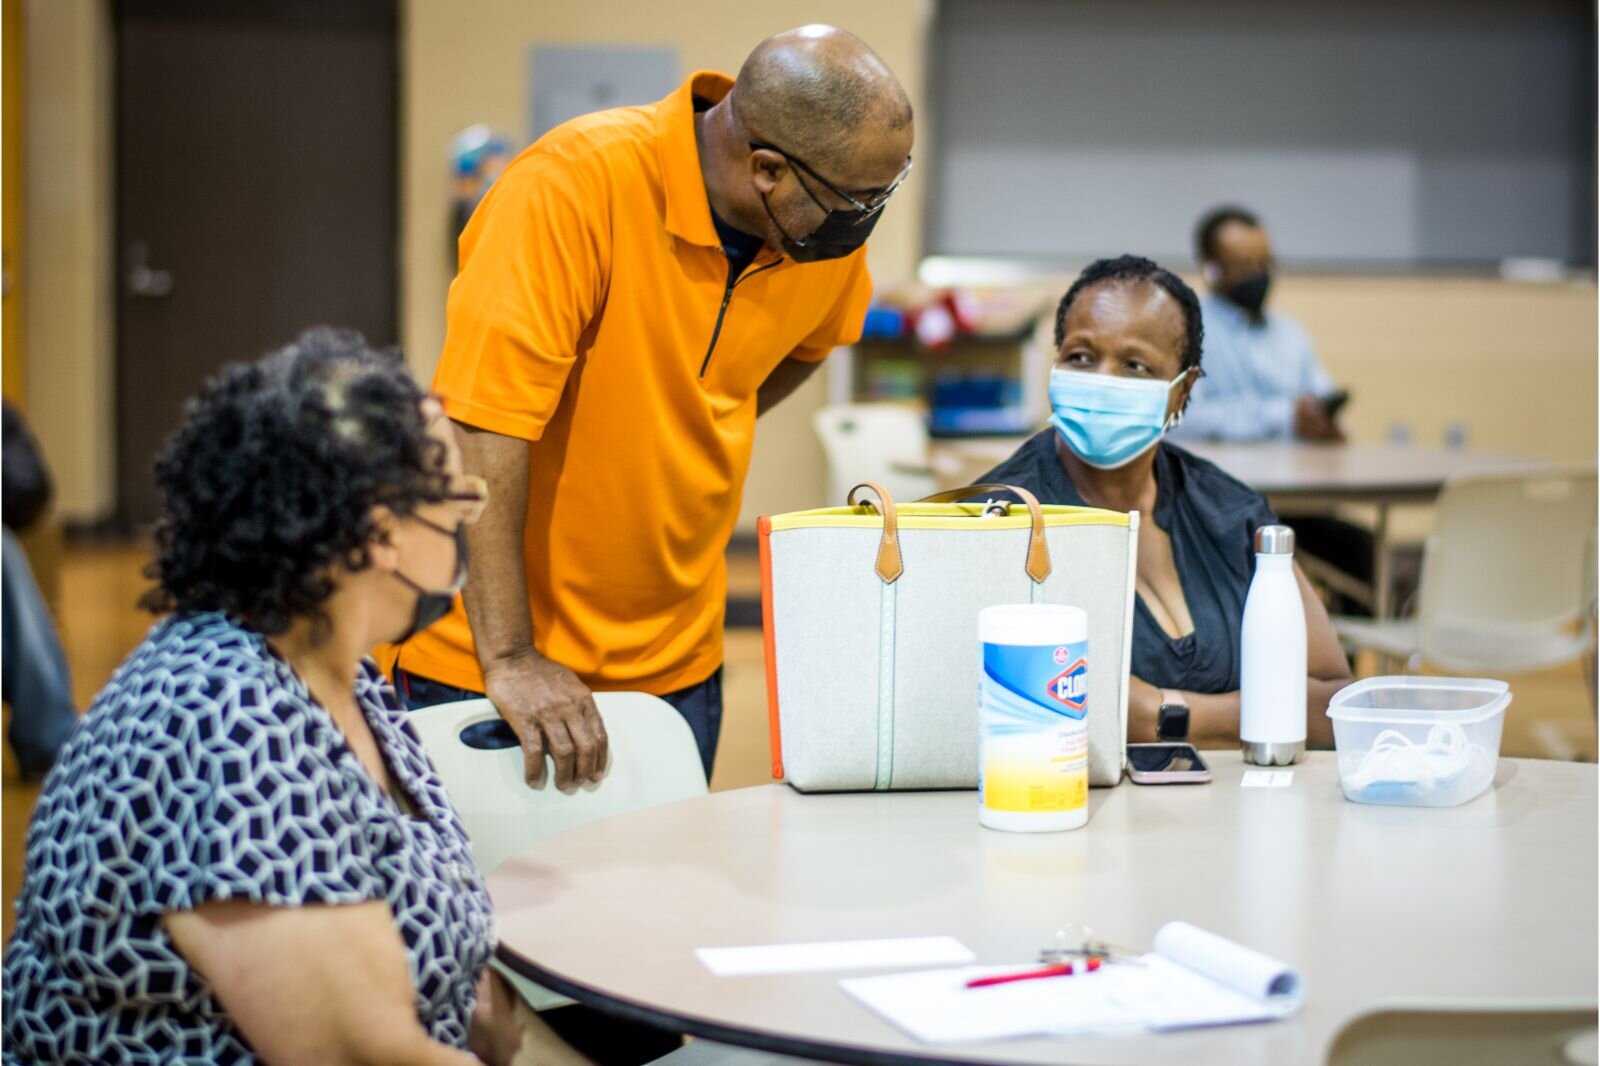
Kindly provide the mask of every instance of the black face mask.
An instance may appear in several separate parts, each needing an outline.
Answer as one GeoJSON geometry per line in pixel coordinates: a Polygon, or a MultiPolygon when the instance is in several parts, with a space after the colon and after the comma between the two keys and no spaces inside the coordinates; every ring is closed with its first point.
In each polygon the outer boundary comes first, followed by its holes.
{"type": "Polygon", "coordinates": [[[762,201],[767,214],[779,231],[785,253],[796,262],[805,263],[836,259],[849,255],[864,244],[882,213],[881,207],[863,220],[861,211],[853,210],[847,211],[829,210],[821,223],[810,234],[798,239],[791,237],[775,217],[763,192],[762,201]]]}
{"type": "Polygon", "coordinates": [[[1221,291],[1226,298],[1254,317],[1259,317],[1272,281],[1270,273],[1263,272],[1250,276],[1225,288],[1221,291]]]}
{"type": "Polygon", "coordinates": [[[402,643],[426,629],[441,619],[450,611],[455,597],[465,583],[467,575],[468,551],[464,524],[457,527],[452,533],[430,522],[425,522],[428,527],[452,536],[456,545],[456,576],[449,591],[428,591],[398,571],[393,575],[418,594],[417,601],[411,623],[395,643],[402,643]]]}

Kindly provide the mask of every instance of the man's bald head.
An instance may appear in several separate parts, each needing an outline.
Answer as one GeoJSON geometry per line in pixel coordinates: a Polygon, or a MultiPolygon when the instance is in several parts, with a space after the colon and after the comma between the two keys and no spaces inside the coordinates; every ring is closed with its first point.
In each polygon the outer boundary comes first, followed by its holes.
{"type": "Polygon", "coordinates": [[[842,166],[860,144],[907,130],[913,119],[911,103],[901,84],[880,57],[857,36],[831,26],[811,25],[772,36],[757,46],[740,69],[732,95],[735,112],[752,138],[769,140],[818,168],[842,166]]]}

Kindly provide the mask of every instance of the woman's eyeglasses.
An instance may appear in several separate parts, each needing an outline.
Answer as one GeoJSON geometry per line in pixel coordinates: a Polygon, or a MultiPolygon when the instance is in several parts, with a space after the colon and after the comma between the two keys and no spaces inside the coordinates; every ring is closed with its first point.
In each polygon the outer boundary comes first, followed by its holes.
{"type": "Polygon", "coordinates": [[[461,475],[453,484],[450,492],[444,497],[444,501],[454,505],[461,513],[463,522],[470,525],[478,521],[486,508],[489,498],[488,484],[483,478],[473,475],[461,475]]]}

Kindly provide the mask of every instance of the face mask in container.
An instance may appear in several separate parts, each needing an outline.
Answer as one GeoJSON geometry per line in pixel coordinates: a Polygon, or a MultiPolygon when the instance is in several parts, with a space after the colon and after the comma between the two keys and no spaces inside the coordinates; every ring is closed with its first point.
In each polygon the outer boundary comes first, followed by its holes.
{"type": "Polygon", "coordinates": [[[1087,696],[1087,616],[1080,608],[1042,604],[992,606],[979,611],[978,624],[983,660],[980,688],[980,823],[990,828],[1023,832],[1052,831],[1078,828],[1087,822],[1088,701],[1087,696]]]}
{"type": "Polygon", "coordinates": [[[1512,698],[1504,681],[1445,677],[1377,677],[1354,683],[1335,694],[1326,713],[1333,722],[1341,785],[1346,798],[1354,802],[1419,806],[1452,806],[1467,802],[1482,793],[1494,780],[1505,710],[1512,698]]]}

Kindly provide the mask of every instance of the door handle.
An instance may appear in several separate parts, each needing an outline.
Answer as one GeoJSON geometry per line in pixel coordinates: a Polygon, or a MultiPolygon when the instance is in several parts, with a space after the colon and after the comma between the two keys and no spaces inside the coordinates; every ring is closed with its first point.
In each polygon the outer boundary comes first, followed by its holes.
{"type": "Polygon", "coordinates": [[[154,299],[170,297],[174,286],[174,278],[170,271],[149,267],[149,247],[143,242],[134,242],[128,249],[128,271],[126,277],[127,292],[132,296],[154,299]]]}

